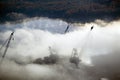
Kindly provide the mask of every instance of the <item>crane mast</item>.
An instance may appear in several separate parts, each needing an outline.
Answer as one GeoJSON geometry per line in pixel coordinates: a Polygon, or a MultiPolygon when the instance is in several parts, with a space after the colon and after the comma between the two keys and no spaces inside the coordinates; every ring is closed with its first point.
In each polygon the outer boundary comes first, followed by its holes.
{"type": "Polygon", "coordinates": [[[2,58],[4,58],[8,49],[10,42],[14,33],[15,32],[12,32],[8,40],[5,50],[3,54],[2,58]]]}
{"type": "MultiPolygon", "coordinates": [[[[77,68],[79,64],[80,61],[81,63],[81,59],[80,58],[79,60],[80,56],[78,53],[76,48],[73,48],[73,51],[69,60],[70,62],[75,64],[77,68]]],[[[92,31],[94,27],[93,25],[90,29],[90,31],[92,31]]],[[[89,34],[90,34],[90,33],[89,32],[89,34]]],[[[84,43],[84,45],[85,45],[85,44],[84,43]]],[[[83,46],[82,47],[83,49],[83,46]]],[[[82,52],[82,51],[81,50],[81,52],[82,52]]]]}
{"type": "Polygon", "coordinates": [[[67,32],[70,26],[69,23],[68,25],[64,32],[65,34],[67,32]]]}

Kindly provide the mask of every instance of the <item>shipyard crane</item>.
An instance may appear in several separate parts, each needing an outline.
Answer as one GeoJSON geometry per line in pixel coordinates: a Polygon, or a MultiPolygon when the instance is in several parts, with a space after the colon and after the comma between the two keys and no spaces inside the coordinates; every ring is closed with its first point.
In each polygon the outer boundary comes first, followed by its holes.
{"type": "Polygon", "coordinates": [[[76,48],[73,48],[72,53],[70,58],[70,62],[75,64],[76,66],[77,68],[80,61],[78,53],[76,48]]]}
{"type": "MultiPolygon", "coordinates": [[[[69,58],[70,63],[72,63],[76,65],[77,68],[79,64],[79,62],[81,62],[79,53],[78,53],[76,48],[73,48],[72,53],[70,59],[69,58]]],[[[90,29],[90,31],[92,31],[94,27],[93,25],[90,29]]],[[[81,51],[80,53],[82,53],[83,45],[81,51]]],[[[85,43],[88,41],[85,41],[84,46],[85,44],[85,43]]],[[[89,32],[89,34],[90,34],[90,33],[89,32]]]]}
{"type": "Polygon", "coordinates": [[[67,32],[70,26],[69,24],[68,24],[64,32],[65,34],[67,32]]]}
{"type": "Polygon", "coordinates": [[[56,64],[58,61],[59,57],[56,53],[56,51],[54,51],[49,45],[49,51],[50,55],[49,56],[45,56],[42,60],[42,58],[38,58],[34,61],[33,62],[33,63],[40,64],[56,64]]]}
{"type": "Polygon", "coordinates": [[[49,51],[50,55],[45,57],[44,58],[44,63],[47,64],[53,64],[57,63],[57,62],[59,58],[57,54],[56,55],[56,51],[52,50],[52,49],[49,45],[49,51]]]}
{"type": "Polygon", "coordinates": [[[5,57],[10,44],[11,40],[13,36],[14,32],[13,31],[10,35],[10,36],[4,43],[0,49],[1,51],[4,45],[5,46],[6,43],[6,46],[2,56],[1,62],[2,64],[2,62],[5,57]]]}

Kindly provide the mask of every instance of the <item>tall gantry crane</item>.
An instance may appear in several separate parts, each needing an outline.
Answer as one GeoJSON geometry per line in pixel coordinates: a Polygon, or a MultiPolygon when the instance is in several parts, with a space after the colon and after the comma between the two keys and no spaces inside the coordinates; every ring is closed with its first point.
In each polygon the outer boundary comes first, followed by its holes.
{"type": "Polygon", "coordinates": [[[79,56],[76,48],[73,48],[71,56],[69,61],[74,64],[76,65],[77,68],[78,66],[78,65],[81,60],[80,61],[79,56]]]}
{"type": "MultiPolygon", "coordinates": [[[[70,63],[72,63],[76,65],[77,68],[78,66],[80,61],[81,61],[79,53],[78,53],[76,48],[73,48],[72,53],[70,59],[69,58],[70,63]]],[[[93,25],[90,29],[90,31],[92,31],[94,27],[93,25]]],[[[81,55],[83,47],[83,45],[82,48],[80,52],[81,55]]],[[[84,46],[85,44],[85,43],[88,41],[85,41],[84,46]]],[[[90,33],[89,32],[89,34],[90,34],[90,33]]]]}

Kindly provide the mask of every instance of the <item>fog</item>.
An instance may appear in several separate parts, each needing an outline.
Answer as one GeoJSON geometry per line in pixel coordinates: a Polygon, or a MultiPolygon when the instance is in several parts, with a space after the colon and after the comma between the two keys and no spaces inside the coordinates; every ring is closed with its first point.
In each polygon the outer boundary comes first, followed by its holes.
{"type": "MultiPolygon", "coordinates": [[[[37,18],[39,19],[24,20],[23,22],[14,24],[8,22],[0,25],[0,46],[3,46],[2,45],[6,39],[10,36],[11,32],[14,31],[14,39],[11,40],[10,46],[8,50],[4,60],[3,61],[0,65],[0,79],[7,80],[17,80],[15,79],[22,80],[72,80],[100,80],[100,78],[107,78],[110,80],[118,80],[120,79],[119,74],[120,76],[119,64],[120,50],[119,51],[120,45],[119,43],[120,39],[120,21],[115,21],[107,23],[107,22],[99,20],[97,20],[94,22],[84,24],[78,23],[70,24],[70,28],[66,34],[64,32],[68,24],[67,22],[57,19],[41,18],[37,18]],[[56,51],[60,58],[59,62],[57,64],[51,65],[44,65],[34,64],[32,63],[35,59],[40,58],[50,55],[48,47],[51,46],[54,51],[56,51]],[[72,64],[69,61],[72,51],[73,47],[77,49],[79,53],[79,56],[82,61],[79,65],[79,68],[77,68],[72,64]],[[94,29],[92,31],[90,30],[91,26],[94,26],[94,29]]],[[[1,50],[0,54],[2,57],[5,48],[4,46],[1,50]]],[[[108,79],[104,79],[102,80],[106,80],[108,79]]]]}

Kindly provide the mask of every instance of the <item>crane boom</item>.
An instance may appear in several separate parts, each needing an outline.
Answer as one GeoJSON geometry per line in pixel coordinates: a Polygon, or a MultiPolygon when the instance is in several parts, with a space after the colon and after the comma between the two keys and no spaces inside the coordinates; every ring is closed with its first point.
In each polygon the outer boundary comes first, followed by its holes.
{"type": "Polygon", "coordinates": [[[11,40],[14,33],[15,32],[12,32],[7,43],[6,48],[2,57],[3,59],[5,56],[7,51],[11,40]]]}
{"type": "Polygon", "coordinates": [[[68,25],[64,32],[65,34],[67,32],[70,26],[68,25]]]}

